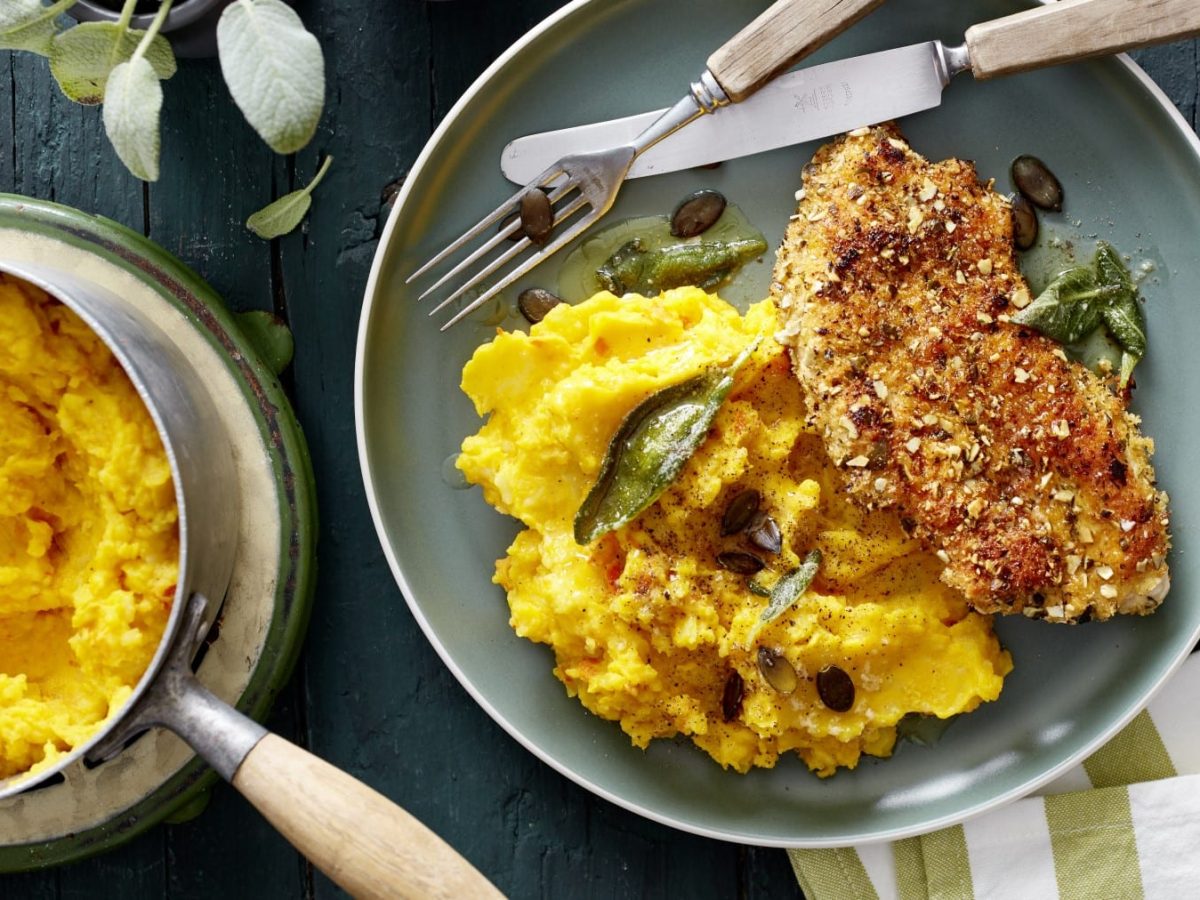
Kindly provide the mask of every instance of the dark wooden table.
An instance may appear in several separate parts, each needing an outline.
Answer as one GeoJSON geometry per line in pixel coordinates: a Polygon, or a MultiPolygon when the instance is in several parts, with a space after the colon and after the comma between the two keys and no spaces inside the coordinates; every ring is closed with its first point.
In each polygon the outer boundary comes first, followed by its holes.
{"type": "MultiPolygon", "coordinates": [[[[295,158],[275,158],[245,124],[227,95],[215,61],[186,62],[166,88],[161,181],[145,186],[126,173],[107,146],[98,109],[73,106],[58,93],[42,58],[0,55],[0,189],[69,204],[137,228],[194,267],[238,310],[273,309],[288,320],[296,338],[296,360],[285,376],[313,454],[322,519],[319,587],[304,656],[269,725],[368,782],[431,825],[512,897],[589,897],[663,896],[753,898],[800,896],[784,853],[725,844],[672,831],[599,800],[537,761],[489,719],[446,671],[412,620],[382,556],[368,514],[357,464],[352,403],[354,342],[363,287],[392,195],[438,121],[483,68],[562,0],[339,0],[301,0],[294,5],[321,40],[327,59],[328,100],[323,123],[313,143],[295,158]],[[309,178],[326,152],[337,158],[304,230],[268,245],[241,226],[248,213],[309,178]]],[[[239,796],[222,783],[204,814],[186,824],[157,828],[115,852],[57,870],[0,877],[2,898],[331,897],[339,892],[280,839],[239,796]]],[[[1144,52],[1138,58],[1195,128],[1200,84],[1200,50],[1194,41],[1144,52]]]]}

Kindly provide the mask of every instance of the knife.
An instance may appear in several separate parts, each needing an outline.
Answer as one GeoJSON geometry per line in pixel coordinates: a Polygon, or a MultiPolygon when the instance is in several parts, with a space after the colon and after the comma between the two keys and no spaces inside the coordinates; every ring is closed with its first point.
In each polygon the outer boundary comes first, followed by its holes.
{"type": "MultiPolygon", "coordinates": [[[[724,107],[646,151],[635,162],[627,178],[648,176],[709,164],[821,138],[936,107],[951,77],[967,70],[977,79],[986,79],[1200,34],[1200,0],[1062,0],[1056,3],[972,26],[966,33],[964,45],[948,47],[937,40],[800,69],[779,77],[742,102],[724,107]]],[[[592,151],[628,142],[664,112],[659,110],[609,121],[529,135],[510,142],[501,153],[501,168],[506,178],[524,185],[563,155],[592,151]]]]}

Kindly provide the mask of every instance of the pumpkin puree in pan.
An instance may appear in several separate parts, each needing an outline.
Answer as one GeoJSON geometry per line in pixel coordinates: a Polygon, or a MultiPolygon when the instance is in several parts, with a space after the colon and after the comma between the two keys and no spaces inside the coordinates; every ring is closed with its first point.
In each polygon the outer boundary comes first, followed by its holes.
{"type": "Polygon", "coordinates": [[[155,653],[169,615],[178,573],[177,509],[168,460],[149,412],[107,346],[70,309],[28,284],[0,274],[0,778],[46,767],[93,735],[126,701],[155,653]]]}
{"type": "Polygon", "coordinates": [[[684,287],[653,298],[601,294],[579,305],[559,304],[526,334],[502,332],[475,353],[463,372],[463,388],[488,422],[464,443],[458,465],[491,505],[526,525],[497,566],[495,580],[507,590],[513,628],[521,636],[554,648],[557,678],[593,713],[617,721],[640,748],[654,738],[686,735],[722,765],[744,772],[794,750],[820,776],[856,765],[862,753],[889,756],[897,739],[896,724],[908,712],[950,717],[997,697],[1012,663],[992,632],[990,618],[970,612],[962,596],[939,581],[943,563],[905,534],[894,512],[863,512],[849,502],[809,418],[785,350],[772,339],[779,327],[771,302],[756,304],[743,316],[715,295],[684,287]],[[725,366],[756,338],[762,341],[739,373],[706,438],[671,487],[639,517],[585,547],[574,542],[573,521],[624,416],[652,393],[714,366],[725,366]],[[813,548],[823,555],[816,581],[790,610],[760,630],[756,625],[768,601],[750,589],[750,576],[717,564],[718,553],[755,552],[767,567],[752,577],[767,584],[789,571],[813,548]],[[721,536],[722,518],[734,496],[755,489],[783,537],[779,554],[756,549],[743,534],[721,536]],[[797,676],[781,690],[768,682],[758,662],[760,648],[785,660],[797,676]],[[820,672],[840,668],[842,695],[830,707],[818,686],[820,672]]]}

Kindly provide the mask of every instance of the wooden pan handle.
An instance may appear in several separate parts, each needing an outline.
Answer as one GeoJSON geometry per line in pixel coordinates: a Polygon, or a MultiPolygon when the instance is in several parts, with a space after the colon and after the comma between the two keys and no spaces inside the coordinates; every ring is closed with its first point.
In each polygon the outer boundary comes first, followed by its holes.
{"type": "Polygon", "coordinates": [[[707,67],[732,101],[740,102],[776,75],[827,42],[881,4],[884,0],[778,0],[750,24],[709,57],[707,67]]]}
{"type": "Polygon", "coordinates": [[[1062,0],[1056,3],[973,26],[965,33],[974,77],[984,79],[1193,36],[1200,33],[1200,0],[1062,0]]]}
{"type": "Polygon", "coordinates": [[[356,898],[425,898],[444,900],[503,897],[494,886],[434,833],[389,800],[338,769],[274,734],[267,734],[250,752],[231,779],[234,786],[299,850],[337,884],[356,898]]]}

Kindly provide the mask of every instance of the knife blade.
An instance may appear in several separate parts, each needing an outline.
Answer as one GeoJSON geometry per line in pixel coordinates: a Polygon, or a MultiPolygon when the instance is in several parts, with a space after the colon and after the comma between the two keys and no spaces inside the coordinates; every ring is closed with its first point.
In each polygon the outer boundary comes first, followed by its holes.
{"type": "MultiPolygon", "coordinates": [[[[800,69],[777,79],[748,99],[695,121],[688,129],[661,142],[639,157],[627,177],[638,177],[711,163],[819,138],[939,106],[943,88],[956,73],[970,70],[977,80],[1001,76],[1178,39],[1200,35],[1200,3],[1195,0],[1153,0],[1135,4],[1125,0],[1061,0],[970,27],[963,45],[949,48],[935,41],[800,69]]],[[[657,112],[638,117],[517,139],[502,152],[501,166],[506,175],[523,184],[563,154],[621,145],[628,130],[655,119],[657,112]]]]}
{"type": "MultiPolygon", "coordinates": [[[[936,107],[951,76],[966,63],[938,41],[933,41],[795,70],[777,78],[746,100],[695,121],[687,130],[654,146],[637,159],[627,177],[636,178],[710,164],[812,140],[936,107]]],[[[506,178],[524,185],[564,155],[598,150],[628,142],[663,113],[663,109],[613,120],[534,134],[515,139],[502,150],[501,167],[506,178]]]]}

